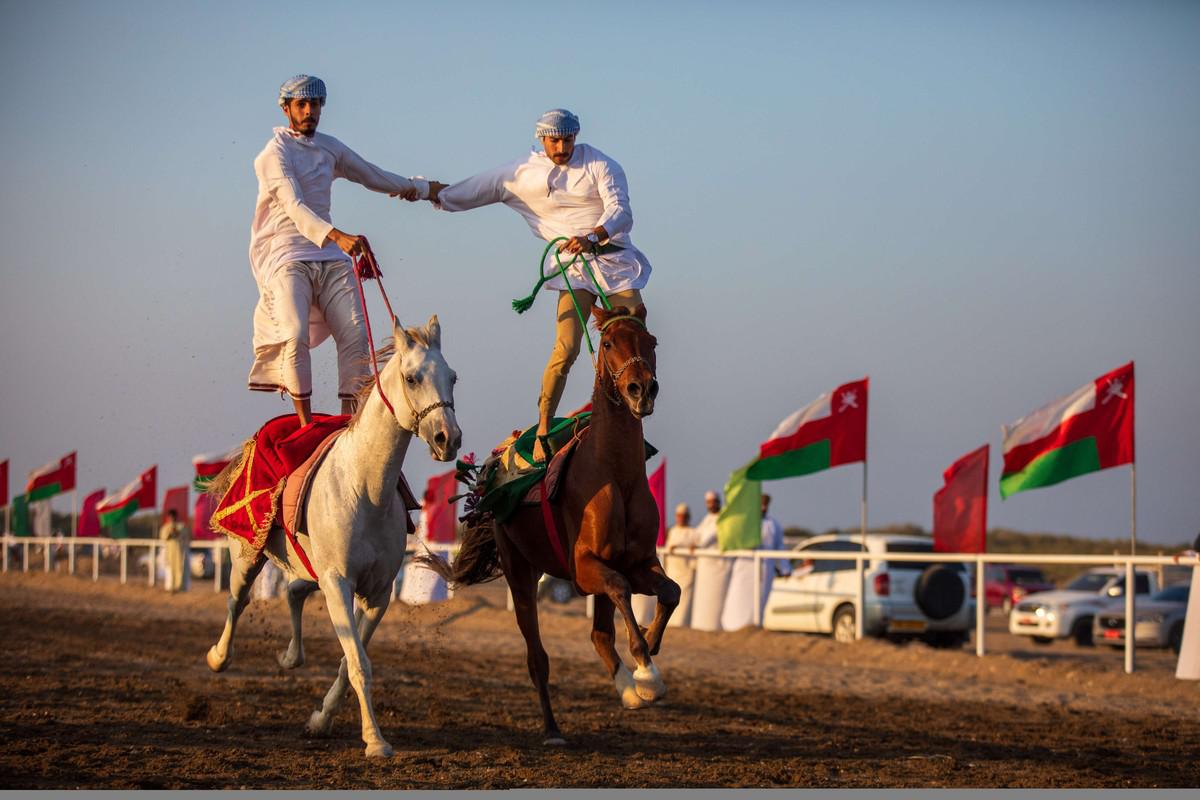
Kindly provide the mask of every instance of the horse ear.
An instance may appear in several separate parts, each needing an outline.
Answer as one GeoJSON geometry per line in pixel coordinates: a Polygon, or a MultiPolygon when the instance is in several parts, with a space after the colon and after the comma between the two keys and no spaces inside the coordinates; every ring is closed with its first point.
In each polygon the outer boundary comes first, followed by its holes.
{"type": "Polygon", "coordinates": [[[428,321],[426,328],[427,336],[431,344],[435,347],[441,349],[441,330],[440,323],[436,314],[433,314],[428,321]]]}
{"type": "Polygon", "coordinates": [[[646,307],[644,303],[639,303],[637,307],[633,310],[634,315],[643,322],[645,322],[647,315],[647,311],[646,307]]]}
{"type": "Polygon", "coordinates": [[[602,328],[609,318],[616,313],[618,313],[616,309],[609,311],[600,306],[597,306],[592,309],[592,314],[597,328],[602,328]]]}
{"type": "Polygon", "coordinates": [[[398,319],[394,319],[393,341],[397,347],[402,348],[406,350],[411,348],[415,342],[404,326],[400,323],[398,319]]]}

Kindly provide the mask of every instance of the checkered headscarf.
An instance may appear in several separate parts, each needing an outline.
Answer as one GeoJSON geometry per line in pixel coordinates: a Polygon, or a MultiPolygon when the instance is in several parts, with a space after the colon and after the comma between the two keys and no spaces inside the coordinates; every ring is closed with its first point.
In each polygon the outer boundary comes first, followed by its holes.
{"type": "Polygon", "coordinates": [[[326,87],[323,81],[317,77],[301,74],[288,79],[280,86],[279,101],[280,106],[286,105],[286,100],[304,98],[313,98],[326,99],[326,87]]]}
{"type": "Polygon", "coordinates": [[[562,137],[576,135],[580,129],[580,125],[578,117],[566,109],[556,108],[545,112],[536,123],[535,132],[535,137],[562,137]]]}

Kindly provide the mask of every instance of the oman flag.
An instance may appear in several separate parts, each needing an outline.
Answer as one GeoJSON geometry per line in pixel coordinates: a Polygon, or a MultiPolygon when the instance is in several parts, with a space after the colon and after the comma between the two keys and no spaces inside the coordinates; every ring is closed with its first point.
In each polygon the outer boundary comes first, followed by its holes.
{"type": "Polygon", "coordinates": [[[156,466],[153,466],[121,490],[104,498],[96,507],[100,523],[103,527],[111,527],[127,519],[140,509],[153,508],[156,504],[156,466]]]}
{"type": "Polygon", "coordinates": [[[34,502],[52,497],[60,493],[74,490],[76,483],[76,453],[72,452],[67,455],[46,465],[31,473],[26,488],[27,502],[34,502]]]}
{"type": "Polygon", "coordinates": [[[204,492],[215,476],[219,473],[235,458],[242,452],[242,445],[237,445],[227,451],[197,455],[192,458],[195,474],[192,486],[198,492],[204,492]]]}
{"type": "Polygon", "coordinates": [[[1010,426],[1004,426],[1004,463],[1000,486],[1001,497],[1030,489],[1052,485],[1083,474],[1134,462],[1134,363],[1130,362],[1038,410],[1010,426]]]}
{"type": "Polygon", "coordinates": [[[985,445],[959,459],[944,472],[944,487],[935,493],[933,500],[933,536],[935,552],[986,553],[987,481],[989,446],[985,445]]]}
{"type": "Polygon", "coordinates": [[[781,422],[766,442],[761,445],[758,459],[747,467],[746,478],[752,480],[768,480],[805,475],[837,466],[866,460],[868,378],[838,386],[837,389],[821,395],[811,404],[797,411],[781,422]]]}

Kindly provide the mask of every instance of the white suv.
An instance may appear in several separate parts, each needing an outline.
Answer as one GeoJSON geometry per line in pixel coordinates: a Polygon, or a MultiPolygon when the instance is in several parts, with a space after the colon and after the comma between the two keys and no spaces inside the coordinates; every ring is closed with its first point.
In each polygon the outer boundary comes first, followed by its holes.
{"type": "MultiPolygon", "coordinates": [[[[1093,621],[1097,612],[1125,597],[1125,568],[1093,568],[1079,575],[1064,589],[1030,594],[1021,599],[1010,614],[1009,629],[1011,634],[1031,636],[1037,644],[1050,644],[1056,639],[1073,638],[1077,645],[1088,646],[1093,645],[1093,621]]],[[[1135,596],[1146,596],[1158,590],[1157,575],[1151,572],[1135,571],[1135,596]]]]}
{"type": "MultiPolygon", "coordinates": [[[[969,575],[962,563],[935,563],[885,560],[887,553],[933,553],[932,539],[913,535],[868,533],[865,542],[870,559],[865,563],[864,630],[869,635],[912,638],[917,636],[936,646],[958,647],[968,639],[975,610],[969,575]]],[[[861,552],[861,534],[844,533],[814,537],[797,546],[791,576],[776,578],[766,604],[762,627],[773,630],[831,633],[838,642],[851,642],[855,638],[857,565],[852,557],[845,560],[804,559],[805,552],[843,552],[850,554],[861,552]]]]}

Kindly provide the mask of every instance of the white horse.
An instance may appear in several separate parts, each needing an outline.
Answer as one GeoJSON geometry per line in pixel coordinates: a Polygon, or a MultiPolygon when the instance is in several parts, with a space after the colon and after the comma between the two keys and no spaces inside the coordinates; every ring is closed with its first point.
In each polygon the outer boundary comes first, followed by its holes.
{"type": "Polygon", "coordinates": [[[228,668],[237,620],[247,604],[252,583],[268,557],[280,565],[291,581],[287,592],[294,634],[287,650],[278,654],[279,663],[287,669],[302,665],[301,623],[304,599],[320,587],[344,654],[338,676],[324,698],[321,709],[313,713],[306,727],[311,734],[327,735],[350,683],[359,698],[366,756],[389,757],[394,751],[381,734],[371,700],[371,667],[364,650],[388,607],[396,575],[402,565],[407,543],[406,511],[396,488],[408,446],[414,434],[427,442],[434,460],[453,461],[461,444],[461,433],[454,414],[452,390],[457,377],[441,355],[441,328],[435,314],[424,328],[394,327],[395,354],[380,371],[380,384],[396,412],[389,411],[377,389],[372,389],[346,431],[337,439],[313,476],[306,517],[308,537],[306,552],[319,580],[317,584],[292,551],[281,528],[272,528],[263,551],[249,557],[243,555],[240,541],[231,540],[232,568],[228,617],[219,641],[207,653],[207,664],[216,673],[228,668]]]}

